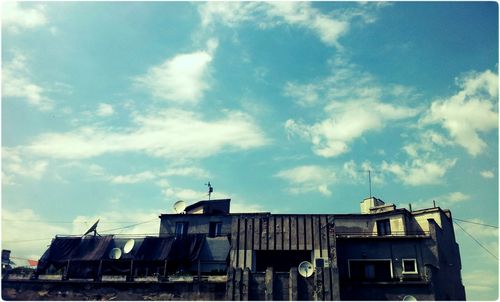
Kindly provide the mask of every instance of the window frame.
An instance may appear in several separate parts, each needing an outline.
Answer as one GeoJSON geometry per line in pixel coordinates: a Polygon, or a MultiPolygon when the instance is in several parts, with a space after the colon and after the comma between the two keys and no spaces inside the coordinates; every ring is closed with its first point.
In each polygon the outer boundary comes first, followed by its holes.
{"type": "Polygon", "coordinates": [[[415,258],[404,258],[400,259],[403,261],[401,262],[402,268],[402,273],[405,274],[418,274],[418,270],[417,261],[415,258]],[[405,261],[413,261],[414,265],[414,271],[406,271],[405,268],[405,264],[404,266],[405,261]]]}
{"type": "Polygon", "coordinates": [[[384,219],[382,219],[376,220],[377,232],[377,236],[390,236],[392,233],[391,225],[390,223],[390,219],[388,218],[384,219]],[[379,227],[384,224],[384,228],[379,227]]]}
{"type": "Polygon", "coordinates": [[[212,238],[218,237],[222,236],[222,222],[220,221],[210,221],[209,224],[209,237],[212,238]],[[212,231],[212,225],[213,227],[213,234],[212,231]]]}
{"type": "Polygon", "coordinates": [[[184,221],[180,221],[175,223],[175,236],[182,236],[187,235],[188,226],[188,222],[184,221]],[[182,232],[180,233],[178,233],[178,226],[181,225],[182,225],[182,232]]]}
{"type": "MultiPolygon", "coordinates": [[[[390,269],[390,279],[394,279],[394,275],[392,259],[391,258],[377,259],[372,259],[365,258],[361,259],[348,259],[348,278],[351,279],[352,279],[351,272],[351,261],[365,262],[382,261],[388,261],[390,265],[389,267],[390,269]]],[[[371,282],[379,282],[381,281],[373,280],[368,281],[371,282]]]]}

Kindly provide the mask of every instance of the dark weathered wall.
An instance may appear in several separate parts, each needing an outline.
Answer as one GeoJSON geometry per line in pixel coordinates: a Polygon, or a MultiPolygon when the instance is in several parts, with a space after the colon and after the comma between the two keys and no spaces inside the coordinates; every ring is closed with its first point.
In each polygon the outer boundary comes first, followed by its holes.
{"type": "Polygon", "coordinates": [[[329,236],[330,230],[333,230],[332,217],[328,215],[242,215],[233,217],[231,232],[232,245],[231,256],[231,265],[234,267],[249,268],[255,271],[256,269],[254,251],[266,250],[271,251],[278,250],[307,250],[312,252],[311,258],[303,260],[314,261],[315,258],[325,258],[332,259],[331,248],[334,244],[335,237],[329,236]]]}
{"type": "Polygon", "coordinates": [[[433,284],[435,291],[437,300],[465,300],[466,296],[464,287],[461,281],[461,262],[458,244],[456,243],[454,233],[452,221],[441,212],[441,228],[434,221],[430,221],[430,231],[432,239],[435,243],[437,255],[437,264],[432,272],[433,276],[433,284]]]}
{"type": "Polygon", "coordinates": [[[108,282],[97,283],[89,282],[33,281],[14,281],[2,280],[2,298],[5,300],[212,300],[224,300],[225,296],[225,282],[213,283],[203,282],[199,284],[195,283],[180,282],[176,283],[156,283],[122,282],[118,283],[108,282]]]}

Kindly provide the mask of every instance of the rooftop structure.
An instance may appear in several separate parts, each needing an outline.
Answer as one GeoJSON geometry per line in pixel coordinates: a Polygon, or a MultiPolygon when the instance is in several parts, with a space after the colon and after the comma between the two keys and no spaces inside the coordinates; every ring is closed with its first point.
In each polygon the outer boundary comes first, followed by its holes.
{"type": "Polygon", "coordinates": [[[61,274],[62,279],[88,278],[99,281],[109,278],[120,279],[125,282],[136,282],[142,278],[161,283],[179,281],[200,284],[204,282],[224,282],[225,291],[217,296],[232,300],[303,300],[412,300],[465,300],[465,291],[460,278],[461,264],[458,245],[455,240],[451,212],[437,207],[414,211],[396,208],[393,204],[386,204],[378,198],[371,197],[360,202],[360,214],[272,214],[268,212],[254,213],[230,213],[230,199],[200,201],[187,207],[180,214],[161,214],[159,236],[133,239],[114,236],[56,237],[40,262],[36,275],[42,277],[50,272],[61,274]],[[314,271],[305,274],[297,268],[304,262],[314,271]]]}

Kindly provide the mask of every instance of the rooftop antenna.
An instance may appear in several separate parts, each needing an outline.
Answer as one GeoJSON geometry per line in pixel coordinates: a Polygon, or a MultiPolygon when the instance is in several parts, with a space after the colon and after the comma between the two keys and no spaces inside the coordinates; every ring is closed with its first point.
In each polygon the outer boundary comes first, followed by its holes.
{"type": "Polygon", "coordinates": [[[97,226],[99,222],[100,219],[99,219],[83,234],[82,238],[83,237],[89,234],[89,233],[94,232],[94,233],[93,237],[94,236],[98,235],[97,230],[97,226]]]}
{"type": "Polygon", "coordinates": [[[361,172],[366,172],[368,173],[369,189],[369,198],[372,198],[372,189],[371,178],[371,174],[373,171],[369,169],[367,170],[361,170],[361,172]]]}
{"type": "Polygon", "coordinates": [[[204,184],[208,186],[208,200],[212,199],[211,198],[211,194],[213,193],[213,186],[212,188],[211,184],[209,180],[207,184],[204,184]]]}

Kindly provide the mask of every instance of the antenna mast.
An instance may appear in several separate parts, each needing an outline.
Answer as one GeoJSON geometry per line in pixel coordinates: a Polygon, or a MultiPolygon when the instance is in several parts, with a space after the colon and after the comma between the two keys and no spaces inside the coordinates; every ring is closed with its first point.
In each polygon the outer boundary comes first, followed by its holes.
{"type": "Polygon", "coordinates": [[[209,180],[207,184],[204,184],[208,186],[208,200],[212,199],[211,198],[211,194],[213,193],[213,186],[212,188],[211,184],[209,180]]]}
{"type": "Polygon", "coordinates": [[[373,197],[372,196],[372,189],[371,176],[371,172],[373,172],[369,169],[367,170],[361,170],[361,172],[366,172],[368,173],[369,189],[369,198],[373,197]]]}

